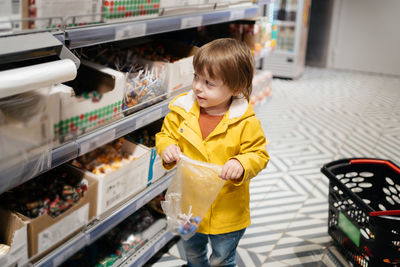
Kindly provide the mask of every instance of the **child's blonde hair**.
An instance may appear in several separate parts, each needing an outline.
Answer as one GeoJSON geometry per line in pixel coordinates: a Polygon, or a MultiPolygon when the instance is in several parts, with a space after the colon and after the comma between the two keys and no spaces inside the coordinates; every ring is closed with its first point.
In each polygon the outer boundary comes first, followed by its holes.
{"type": "Polygon", "coordinates": [[[254,59],[249,49],[245,43],[231,38],[221,38],[208,43],[201,47],[194,56],[193,65],[195,72],[203,76],[205,70],[211,79],[220,79],[233,93],[241,93],[249,100],[252,90],[252,83],[254,72],[254,59]]]}

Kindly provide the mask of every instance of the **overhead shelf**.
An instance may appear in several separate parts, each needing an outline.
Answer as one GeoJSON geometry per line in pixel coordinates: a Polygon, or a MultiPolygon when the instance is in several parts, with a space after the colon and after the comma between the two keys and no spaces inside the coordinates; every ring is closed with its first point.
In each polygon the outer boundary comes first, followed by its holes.
{"type": "MultiPolygon", "coordinates": [[[[39,261],[32,265],[34,266],[39,266],[50,267],[59,265],[84,247],[89,245],[105,234],[147,203],[152,199],[167,189],[175,172],[171,171],[166,174],[166,175],[120,207],[116,210],[109,214],[103,219],[95,221],[85,229],[51,252],[39,261]]],[[[171,233],[166,230],[162,231],[153,239],[128,260],[133,264],[138,261],[144,263],[174,236],[171,233]]]]}
{"type": "Polygon", "coordinates": [[[201,13],[178,15],[166,17],[159,17],[151,19],[131,21],[111,24],[103,24],[93,25],[89,27],[84,27],[65,30],[66,45],[71,49],[109,42],[122,40],[178,30],[214,24],[236,20],[249,18],[257,16],[259,7],[256,5],[248,5],[243,7],[232,8],[228,10],[219,10],[201,13]]]}
{"type": "Polygon", "coordinates": [[[84,135],[80,136],[75,140],[65,143],[51,151],[51,162],[44,162],[42,155],[38,155],[26,161],[22,166],[20,162],[0,172],[0,193],[12,188],[31,179],[33,174],[32,170],[34,167],[37,171],[37,174],[42,173],[69,161],[92,150],[138,129],[163,117],[169,112],[168,105],[171,99],[167,99],[155,104],[134,113],[102,128],[97,129],[84,135]]]}

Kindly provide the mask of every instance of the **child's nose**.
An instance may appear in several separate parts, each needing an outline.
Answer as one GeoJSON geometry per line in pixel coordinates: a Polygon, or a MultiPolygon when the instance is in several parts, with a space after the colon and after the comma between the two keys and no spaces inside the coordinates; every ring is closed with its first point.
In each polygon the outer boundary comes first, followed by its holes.
{"type": "Polygon", "coordinates": [[[201,92],[202,88],[200,83],[196,81],[193,82],[193,87],[196,91],[197,92],[201,92]]]}

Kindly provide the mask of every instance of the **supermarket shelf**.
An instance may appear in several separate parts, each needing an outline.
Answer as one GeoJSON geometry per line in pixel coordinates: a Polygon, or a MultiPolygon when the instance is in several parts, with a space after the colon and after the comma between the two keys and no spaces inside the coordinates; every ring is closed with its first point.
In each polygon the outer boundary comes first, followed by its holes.
{"type": "Polygon", "coordinates": [[[274,23],[275,24],[278,26],[293,27],[297,26],[296,25],[296,22],[294,21],[287,21],[275,20],[274,23]]]}
{"type": "MultiPolygon", "coordinates": [[[[101,220],[97,220],[87,226],[87,228],[48,254],[39,261],[32,265],[34,266],[44,266],[46,267],[57,266],[69,258],[82,248],[91,244],[105,234],[156,196],[168,188],[169,185],[175,172],[171,171],[159,180],[131,199],[115,210],[105,218],[101,220]]],[[[146,249],[141,249],[137,252],[140,254],[137,259],[144,262],[148,260],[149,255],[152,255],[160,249],[163,244],[168,242],[172,238],[168,233],[164,233],[161,237],[157,236],[155,240],[150,240],[148,245],[145,245],[146,249]]]]}
{"type": "Polygon", "coordinates": [[[76,140],[63,144],[49,152],[50,161],[44,160],[43,155],[37,155],[23,162],[19,162],[0,172],[0,193],[12,188],[29,180],[35,176],[56,167],[109,142],[125,135],[155,121],[163,117],[169,112],[168,105],[171,99],[166,99],[134,113],[122,119],[87,134],[78,137],[76,140]]]}
{"type": "Polygon", "coordinates": [[[154,236],[154,238],[148,242],[140,249],[121,264],[118,266],[142,266],[163,247],[171,240],[174,236],[171,232],[165,229],[164,229],[154,236]]]}
{"type": "Polygon", "coordinates": [[[80,62],[76,56],[64,46],[64,34],[59,32],[52,33],[48,32],[38,32],[34,33],[25,34],[0,37],[0,64],[4,64],[18,61],[27,60],[56,55],[61,59],[71,59],[75,64],[77,69],[79,68],[80,62]]]}
{"type": "Polygon", "coordinates": [[[65,30],[66,46],[72,49],[82,47],[109,42],[133,38],[149,35],[167,32],[207,25],[242,19],[254,17],[258,15],[258,5],[248,5],[243,7],[231,8],[228,10],[213,11],[195,14],[188,14],[165,17],[159,17],[152,19],[132,21],[102,25],[95,25],[91,26],[65,30]]]}

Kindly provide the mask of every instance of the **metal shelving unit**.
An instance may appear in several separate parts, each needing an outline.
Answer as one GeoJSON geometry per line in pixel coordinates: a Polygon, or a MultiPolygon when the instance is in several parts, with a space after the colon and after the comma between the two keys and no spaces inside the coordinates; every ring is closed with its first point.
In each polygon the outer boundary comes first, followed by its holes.
{"type": "MultiPolygon", "coordinates": [[[[66,242],[48,254],[39,261],[32,265],[34,266],[44,266],[48,267],[53,266],[57,266],[73,255],[85,246],[90,245],[125,219],[143,206],[153,198],[168,188],[175,171],[171,171],[159,180],[131,199],[126,202],[121,206],[110,213],[103,219],[94,221],[83,230],[74,236],[66,242]]],[[[150,257],[173,237],[172,233],[164,230],[162,235],[158,234],[158,238],[149,242],[145,247],[143,253],[135,254],[128,260],[133,263],[139,261],[143,263],[149,259],[150,257]],[[159,244],[155,248],[155,244],[159,244]]]]}
{"type": "Polygon", "coordinates": [[[65,143],[51,151],[51,165],[38,164],[41,160],[40,154],[28,160],[24,165],[21,171],[21,164],[17,164],[0,173],[0,179],[1,183],[0,188],[0,193],[12,188],[31,179],[32,172],[31,170],[32,166],[40,166],[39,174],[58,166],[107,143],[138,129],[147,124],[149,124],[163,117],[169,112],[168,107],[169,101],[172,99],[167,99],[121,119],[87,134],[80,136],[75,140],[65,143]]]}
{"type": "Polygon", "coordinates": [[[235,8],[227,10],[219,10],[194,14],[187,14],[174,16],[153,18],[153,19],[130,21],[118,23],[101,25],[94,25],[90,27],[85,27],[65,30],[65,42],[67,46],[72,49],[104,43],[140,37],[155,34],[214,24],[254,17],[258,14],[258,5],[247,5],[249,6],[235,8]]]}
{"type": "MultiPolygon", "coordinates": [[[[50,45],[61,46],[59,50],[62,56],[73,54],[67,49],[73,49],[111,42],[208,25],[250,18],[257,16],[261,5],[270,4],[274,0],[262,0],[257,3],[193,14],[185,14],[169,16],[163,16],[156,18],[87,26],[51,31],[26,31],[0,36],[0,63],[13,62],[16,56],[19,61],[43,45],[44,40],[48,40],[50,45]],[[16,37],[20,44],[35,44],[35,49],[31,48],[24,52],[13,50],[16,46],[10,46],[16,37]],[[54,42],[48,35],[52,35],[58,42],[54,42]]],[[[42,164],[36,175],[47,171],[120,137],[138,129],[163,117],[169,112],[168,107],[171,98],[167,98],[105,126],[80,136],[73,140],[62,144],[50,151],[51,157],[49,164],[42,164]]],[[[87,225],[84,229],[38,261],[32,266],[57,266],[84,247],[91,244],[168,187],[174,172],[169,172],[165,176],[131,199],[118,208],[87,225]]],[[[1,193],[33,178],[32,166],[38,166],[41,159],[40,155],[29,159],[22,165],[17,164],[0,173],[0,193],[1,193]]],[[[153,256],[156,252],[172,239],[173,234],[166,230],[162,230],[152,240],[148,241],[146,245],[125,259],[119,266],[140,266],[153,256]]],[[[79,61],[72,57],[76,66],[79,67],[79,61]]]]}
{"type": "Polygon", "coordinates": [[[174,236],[170,231],[164,230],[160,232],[152,239],[152,240],[147,243],[140,249],[120,264],[117,266],[141,266],[145,263],[153,256],[173,238],[174,236]]]}

